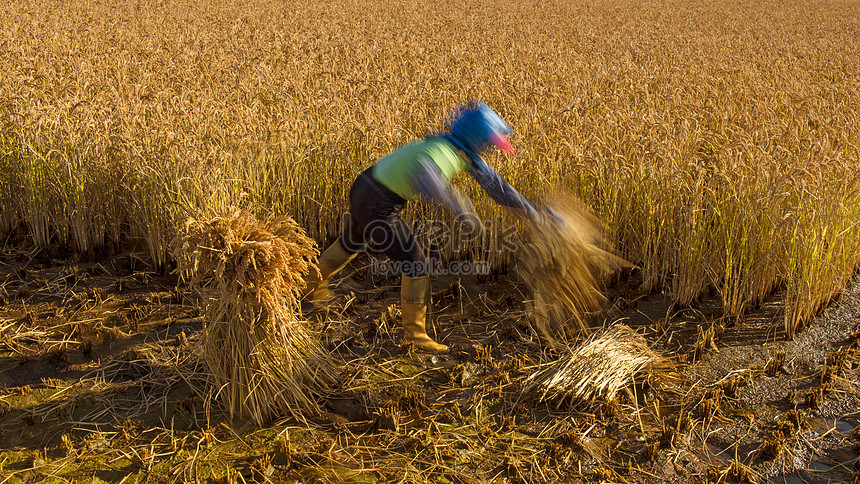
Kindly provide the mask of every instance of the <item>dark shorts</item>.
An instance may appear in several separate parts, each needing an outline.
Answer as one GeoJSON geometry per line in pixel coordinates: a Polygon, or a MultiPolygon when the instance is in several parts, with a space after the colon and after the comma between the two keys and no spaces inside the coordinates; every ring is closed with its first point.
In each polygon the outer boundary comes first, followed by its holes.
{"type": "Polygon", "coordinates": [[[350,191],[350,211],[346,227],[341,236],[341,243],[346,251],[355,253],[366,250],[372,254],[385,254],[399,268],[401,273],[409,277],[420,277],[427,274],[427,261],[423,251],[416,241],[407,224],[400,218],[399,214],[406,204],[406,200],[390,190],[372,177],[372,167],[359,174],[350,191]]]}

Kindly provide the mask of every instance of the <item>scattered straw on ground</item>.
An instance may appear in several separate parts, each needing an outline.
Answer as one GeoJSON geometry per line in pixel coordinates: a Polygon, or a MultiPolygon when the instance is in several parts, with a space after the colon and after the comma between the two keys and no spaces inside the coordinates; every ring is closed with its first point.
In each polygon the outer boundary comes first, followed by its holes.
{"type": "Polygon", "coordinates": [[[620,390],[634,383],[635,376],[647,370],[659,360],[658,355],[649,348],[645,338],[635,332],[626,325],[618,324],[607,330],[593,335],[578,346],[569,348],[569,353],[556,361],[541,365],[540,369],[527,378],[524,387],[524,395],[540,393],[540,400],[564,401],[589,404],[601,401],[612,402],[620,390]]]}

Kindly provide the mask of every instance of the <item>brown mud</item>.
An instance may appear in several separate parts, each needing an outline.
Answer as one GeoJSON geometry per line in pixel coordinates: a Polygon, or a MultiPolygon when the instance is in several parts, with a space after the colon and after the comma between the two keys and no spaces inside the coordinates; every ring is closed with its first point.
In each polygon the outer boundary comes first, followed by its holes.
{"type": "Polygon", "coordinates": [[[245,419],[229,420],[206,389],[207,378],[193,351],[202,323],[197,300],[178,283],[177,276],[152,268],[143,252],[130,247],[88,262],[57,249],[4,248],[0,261],[0,482],[653,482],[755,482],[798,483],[858,482],[860,352],[860,280],[853,284],[791,342],[784,339],[779,294],[740,320],[722,319],[717,297],[700,301],[693,307],[675,308],[664,294],[640,294],[636,271],[626,273],[607,290],[611,303],[600,323],[623,322],[642,334],[667,360],[614,402],[587,406],[564,401],[542,401],[521,391],[522,381],[538,364],[559,357],[542,345],[528,318],[524,285],[510,272],[481,276],[433,278],[433,319],[434,338],[452,347],[446,355],[427,355],[399,346],[398,279],[373,277],[359,258],[337,282],[333,304],[308,315],[341,365],[342,385],[321,398],[325,413],[275,422],[261,430],[245,419]]]}

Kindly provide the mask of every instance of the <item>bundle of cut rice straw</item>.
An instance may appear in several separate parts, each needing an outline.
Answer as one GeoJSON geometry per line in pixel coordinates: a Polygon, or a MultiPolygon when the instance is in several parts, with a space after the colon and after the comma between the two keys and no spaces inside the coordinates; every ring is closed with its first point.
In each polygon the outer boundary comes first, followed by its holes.
{"type": "Polygon", "coordinates": [[[648,371],[660,361],[659,356],[650,349],[645,339],[626,325],[618,324],[605,331],[594,334],[585,341],[574,347],[569,347],[566,355],[553,362],[542,365],[526,379],[523,392],[529,395],[540,394],[539,400],[550,400],[560,402],[570,402],[574,405],[581,404],[589,404],[601,401],[611,402],[615,400],[618,391],[634,383],[635,376],[648,371]]]}
{"type": "Polygon", "coordinates": [[[288,413],[319,410],[315,398],[322,389],[334,382],[334,370],[314,331],[296,316],[300,315],[299,295],[317,252],[315,244],[290,217],[269,218],[261,222],[248,212],[236,210],[213,217],[192,217],[187,220],[184,232],[173,241],[172,249],[182,275],[206,300],[203,356],[217,386],[216,391],[232,415],[250,415],[258,425],[288,413]]]}
{"type": "Polygon", "coordinates": [[[630,267],[629,263],[608,251],[605,227],[583,204],[571,196],[558,195],[550,206],[556,217],[546,213],[530,227],[530,240],[521,247],[518,269],[520,275],[532,292],[531,309],[536,326],[547,341],[554,344],[556,338],[566,339],[576,333],[587,332],[590,315],[598,313],[606,300],[601,290],[602,282],[617,269],[630,267]]]}

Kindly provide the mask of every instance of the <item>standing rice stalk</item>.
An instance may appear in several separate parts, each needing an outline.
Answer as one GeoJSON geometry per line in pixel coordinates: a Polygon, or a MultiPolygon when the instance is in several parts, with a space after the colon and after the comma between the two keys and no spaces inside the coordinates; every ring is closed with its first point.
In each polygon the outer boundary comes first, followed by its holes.
{"type": "Polygon", "coordinates": [[[12,143],[8,140],[0,137],[0,235],[6,236],[15,226],[19,221],[19,201],[22,196],[20,174],[16,167],[20,161],[16,153],[12,148],[12,143]]]}
{"type": "Polygon", "coordinates": [[[786,337],[793,338],[832,298],[837,297],[853,277],[860,261],[860,222],[856,216],[847,216],[846,213],[855,213],[860,207],[860,176],[847,168],[835,167],[829,181],[823,177],[805,185],[805,198],[797,206],[788,253],[790,258],[784,307],[784,325],[786,337]]]}
{"type": "Polygon", "coordinates": [[[250,415],[260,426],[275,417],[294,412],[318,410],[314,397],[335,381],[331,363],[311,328],[304,322],[298,320],[299,310],[298,296],[317,251],[313,242],[290,217],[269,218],[261,222],[248,212],[234,211],[207,219],[191,218],[186,223],[184,233],[174,240],[173,251],[182,272],[206,299],[206,330],[204,346],[204,358],[217,386],[217,393],[232,415],[250,415]]]}

